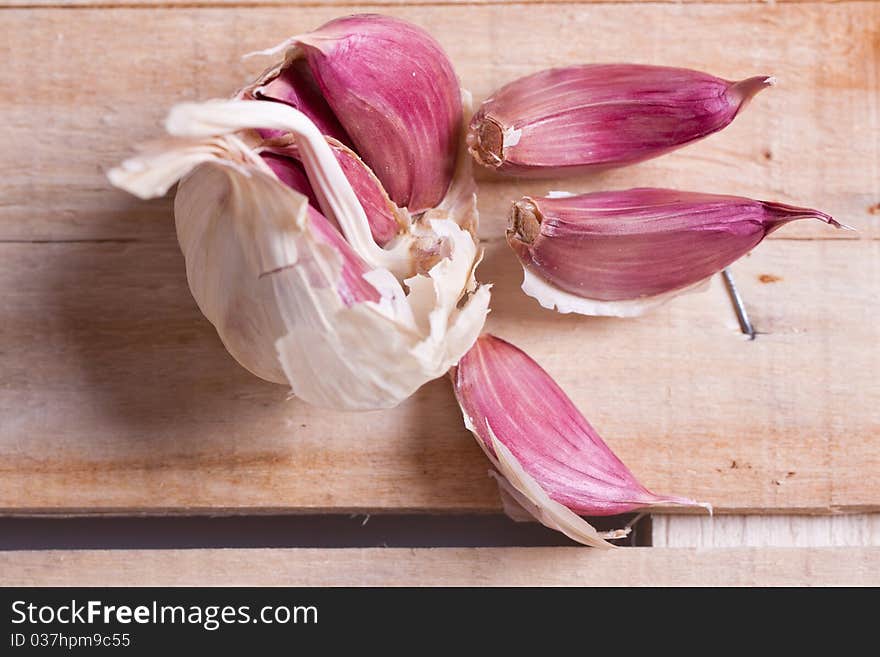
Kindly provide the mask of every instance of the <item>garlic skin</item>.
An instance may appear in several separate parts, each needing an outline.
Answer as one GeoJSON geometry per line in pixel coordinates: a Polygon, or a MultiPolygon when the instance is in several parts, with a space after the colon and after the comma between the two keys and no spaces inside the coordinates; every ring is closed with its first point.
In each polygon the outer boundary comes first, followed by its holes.
{"type": "Polygon", "coordinates": [[[521,350],[500,338],[486,334],[480,337],[453,371],[453,386],[466,425],[498,471],[497,477],[503,491],[512,497],[544,525],[561,531],[574,540],[597,547],[610,547],[603,537],[578,514],[598,516],[618,514],[649,506],[707,506],[686,498],[654,494],[639,483],[631,472],[609,448],[554,380],[532,359],[521,350]]]}
{"type": "Polygon", "coordinates": [[[459,142],[463,129],[460,85],[451,63],[440,45],[424,30],[404,20],[376,14],[359,14],[336,19],[309,33],[293,37],[261,54],[285,53],[284,61],[265,72],[258,81],[241,92],[241,98],[269,98],[320,115],[319,128],[328,123],[326,112],[310,100],[309,83],[302,83],[302,60],[306,62],[314,83],[346,135],[340,135],[337,130],[324,132],[352,147],[375,174],[393,202],[415,214],[437,206],[445,196],[455,172],[459,142]]]}
{"type": "Polygon", "coordinates": [[[550,69],[521,78],[504,86],[483,103],[471,120],[467,137],[472,156],[481,164],[502,173],[523,176],[548,176],[624,166],[662,155],[720,130],[729,124],[755,94],[774,83],[773,77],[761,76],[733,82],[688,69],[632,64],[596,64],[550,69]]]}
{"type": "Polygon", "coordinates": [[[680,294],[704,287],[707,280],[758,245],[766,236],[786,224],[800,219],[818,219],[838,228],[842,225],[821,211],[740,197],[650,188],[541,198],[524,197],[512,207],[506,239],[524,267],[523,290],[546,308],[587,315],[636,316],[680,294]]]}
{"type": "Polygon", "coordinates": [[[288,383],[275,343],[290,330],[275,290],[279,278],[309,287],[336,288],[325,293],[345,306],[367,301],[380,302],[381,296],[364,277],[370,270],[352,250],[328,220],[310,206],[303,197],[286,191],[266,173],[254,169],[245,173],[222,162],[201,165],[181,181],[175,200],[175,212],[178,240],[185,258],[189,286],[202,313],[214,324],[225,347],[240,364],[259,377],[277,383],[288,383]],[[299,266],[292,266],[290,261],[294,256],[299,266]],[[304,275],[308,283],[300,283],[304,275]]]}
{"type": "Polygon", "coordinates": [[[449,204],[412,221],[387,250],[373,242],[366,214],[327,139],[305,115],[286,104],[237,100],[184,104],[173,107],[165,126],[173,137],[156,143],[108,174],[112,183],[144,199],[162,195],[181,177],[175,203],[175,221],[192,294],[232,355],[245,367],[266,380],[289,383],[294,395],[314,405],[342,410],[369,410],[396,406],[426,382],[442,375],[467,351],[481,331],[488,310],[489,286],[478,286],[473,275],[481,253],[468,228],[476,219],[468,157],[462,152],[459,182],[449,189],[459,194],[449,204]],[[263,155],[264,143],[255,128],[279,131],[292,138],[321,211],[309,205],[308,198],[277,177],[263,155]]]}

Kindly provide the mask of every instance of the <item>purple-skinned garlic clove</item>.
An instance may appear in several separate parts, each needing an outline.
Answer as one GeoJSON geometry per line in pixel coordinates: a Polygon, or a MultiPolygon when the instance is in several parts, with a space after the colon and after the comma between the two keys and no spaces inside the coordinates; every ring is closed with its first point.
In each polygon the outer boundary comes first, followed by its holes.
{"type": "Polygon", "coordinates": [[[585,544],[607,548],[604,538],[578,515],[602,516],[625,513],[648,506],[706,506],[686,498],[654,494],[642,485],[625,465],[611,450],[550,375],[522,350],[495,336],[483,334],[461,360],[453,373],[454,390],[466,424],[497,469],[501,488],[541,522],[585,544]]]}
{"type": "Polygon", "coordinates": [[[296,159],[272,152],[262,152],[261,157],[280,181],[289,187],[306,196],[311,206],[316,209],[320,207],[319,202],[312,188],[302,164],[296,159]]]}
{"type": "MultiPolygon", "coordinates": [[[[248,92],[248,96],[258,100],[269,100],[286,104],[297,109],[307,116],[325,136],[331,137],[343,144],[350,145],[351,141],[319,89],[305,60],[295,59],[273,77],[248,92]]],[[[265,139],[284,136],[283,131],[260,128],[259,133],[265,139]]]]}
{"type": "MultiPolygon", "coordinates": [[[[384,246],[404,231],[409,222],[408,216],[391,201],[378,179],[360,158],[352,150],[333,138],[326,138],[348,181],[357,196],[369,222],[371,233],[377,245],[384,246]]],[[[261,155],[282,182],[308,197],[313,207],[320,208],[318,200],[299,159],[299,153],[295,145],[283,147],[271,147],[261,155]]]]}
{"type": "Polygon", "coordinates": [[[459,82],[450,61],[437,41],[421,28],[403,20],[386,16],[367,14],[336,19],[310,33],[296,37],[288,43],[304,56],[323,96],[350,138],[354,149],[375,174],[396,204],[417,213],[434,207],[444,198],[454,173],[458,142],[463,130],[463,112],[459,82]]]}
{"type": "Polygon", "coordinates": [[[756,93],[773,84],[773,77],[760,76],[732,82],[689,69],[629,64],[596,64],[551,69],[521,78],[503,87],[483,103],[471,120],[467,137],[470,152],[480,164],[505,174],[546,176],[624,166],[659,156],[716,132],[728,125],[756,93]]]}
{"type": "Polygon", "coordinates": [[[355,191],[367,216],[373,238],[379,246],[385,246],[401,233],[409,225],[409,217],[393,202],[377,177],[355,152],[335,140],[331,140],[331,146],[344,173],[355,191]]]}
{"type": "Polygon", "coordinates": [[[650,188],[539,198],[525,197],[513,204],[506,240],[519,258],[525,273],[523,290],[546,308],[588,315],[635,316],[679,294],[694,289],[758,245],[769,234],[789,222],[804,219],[818,219],[838,228],[842,225],[821,211],[740,197],[650,188]]]}

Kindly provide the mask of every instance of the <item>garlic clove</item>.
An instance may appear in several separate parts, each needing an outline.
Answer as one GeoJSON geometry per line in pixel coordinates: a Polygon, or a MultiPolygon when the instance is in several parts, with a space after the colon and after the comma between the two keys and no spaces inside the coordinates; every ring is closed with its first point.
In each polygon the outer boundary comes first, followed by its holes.
{"type": "Polygon", "coordinates": [[[406,230],[410,222],[409,215],[393,202],[379,180],[375,175],[356,153],[342,144],[333,140],[331,145],[344,173],[348,179],[360,201],[369,222],[372,236],[378,245],[384,247],[406,230]]]}
{"type": "Polygon", "coordinates": [[[588,315],[636,316],[680,294],[705,287],[706,280],[757,246],[769,233],[794,220],[817,219],[839,228],[840,224],[820,211],[739,197],[661,189],[643,188],[629,190],[540,198],[525,197],[513,205],[506,239],[520,260],[525,272],[523,290],[546,308],[588,315]]]}
{"type": "Polygon", "coordinates": [[[727,126],[755,94],[774,83],[773,77],[760,76],[733,83],[701,72],[678,68],[627,64],[600,64],[551,69],[521,78],[503,87],[483,103],[471,120],[467,138],[473,156],[481,164],[501,172],[519,175],[556,175],[560,173],[623,166],[658,156],[705,137],[727,126]]]}
{"type": "Polygon", "coordinates": [[[307,175],[302,165],[297,159],[270,151],[259,153],[264,161],[279,180],[289,187],[306,196],[311,206],[316,209],[320,207],[317,197],[309,182],[307,175]]]}
{"type": "MultiPolygon", "coordinates": [[[[350,149],[335,139],[328,137],[327,140],[340,165],[343,172],[359,200],[367,219],[373,239],[380,246],[385,246],[408,228],[410,221],[409,215],[393,203],[377,178],[361,159],[350,149]]],[[[284,171],[284,166],[275,165],[270,161],[270,165],[282,181],[302,193],[313,198],[315,207],[320,206],[301,165],[302,177],[292,176],[290,172],[284,171]]],[[[264,156],[280,158],[296,164],[296,159],[300,156],[295,145],[269,147],[264,156]]]]}
{"type": "Polygon", "coordinates": [[[416,214],[434,207],[444,198],[453,176],[459,139],[463,130],[463,111],[458,80],[451,63],[440,45],[424,30],[406,21],[376,14],[361,14],[336,19],[309,33],[292,38],[266,53],[284,49],[288,52],[282,70],[301,58],[305,58],[323,96],[351,140],[354,149],[379,179],[394,203],[416,214]]]}
{"type": "MultiPolygon", "coordinates": [[[[273,72],[268,79],[243,92],[244,97],[251,97],[258,100],[271,100],[284,103],[299,110],[308,117],[325,136],[331,137],[343,144],[350,145],[351,141],[322,94],[309,69],[308,63],[303,59],[291,61],[285,68],[273,72]]],[[[265,138],[278,137],[284,135],[281,130],[261,130],[261,135],[265,138]]]]}
{"type": "Polygon", "coordinates": [[[466,425],[504,479],[504,488],[541,522],[587,544],[596,545],[598,536],[577,514],[598,516],[624,513],[648,506],[705,506],[686,498],[654,494],[639,483],[630,471],[610,449],[551,377],[533,360],[518,348],[494,336],[486,334],[480,337],[454,370],[453,385],[466,425]]]}

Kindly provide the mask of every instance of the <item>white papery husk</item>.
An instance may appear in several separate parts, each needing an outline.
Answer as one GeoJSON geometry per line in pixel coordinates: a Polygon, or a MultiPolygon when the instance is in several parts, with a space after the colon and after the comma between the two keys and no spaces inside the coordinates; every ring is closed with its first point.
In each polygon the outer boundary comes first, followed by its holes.
{"type": "Polygon", "coordinates": [[[162,141],[108,173],[112,183],[145,199],[162,195],[182,176],[175,201],[175,219],[190,288],[203,314],[211,321],[229,352],[252,373],[271,381],[290,384],[294,395],[312,404],[343,410],[365,410],[394,407],[426,382],[443,375],[470,348],[481,331],[488,310],[489,286],[477,286],[473,274],[481,253],[469,229],[476,220],[473,182],[464,163],[442,204],[414,223],[411,231],[383,250],[372,241],[365,215],[326,141],[308,119],[294,109],[277,103],[241,101],[210,101],[174,107],[165,126],[178,138],[162,141]],[[373,268],[365,277],[381,295],[380,302],[364,301],[347,306],[337,291],[343,262],[340,253],[320,239],[310,227],[306,198],[280,182],[258,156],[260,140],[249,128],[280,128],[295,133],[306,169],[327,217],[336,220],[355,252],[373,268]],[[445,255],[424,274],[416,274],[422,244],[431,244],[445,255]]]}
{"type": "Polygon", "coordinates": [[[680,295],[706,291],[710,286],[710,277],[687,287],[651,296],[615,301],[604,301],[578,296],[557,287],[527,266],[523,265],[523,282],[521,288],[526,295],[532,297],[544,308],[564,314],[574,313],[583,315],[627,318],[640,316],[665,304],[680,295]]]}

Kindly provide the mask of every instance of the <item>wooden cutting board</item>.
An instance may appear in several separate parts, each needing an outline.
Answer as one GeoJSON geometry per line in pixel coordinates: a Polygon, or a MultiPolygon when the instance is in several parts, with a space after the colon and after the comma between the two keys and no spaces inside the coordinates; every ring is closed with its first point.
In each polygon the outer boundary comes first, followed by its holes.
{"type": "MultiPolygon", "coordinates": [[[[760,513],[880,510],[880,350],[880,94],[880,5],[874,2],[718,3],[434,3],[423,6],[382,2],[381,10],[422,24],[442,42],[477,101],[508,80],[545,67],[589,61],[628,61],[693,67],[731,78],[775,73],[780,86],[764,93],[724,132],[667,157],[597,177],[547,182],[501,182],[480,174],[481,231],[488,253],[478,276],[495,284],[490,329],[524,348],[553,374],[624,460],[652,489],[708,500],[718,511],[760,513]],[[583,191],[649,185],[748,195],[822,208],[860,231],[851,234],[805,223],[785,228],[732,268],[760,336],[745,342],[718,280],[706,294],[683,297],[643,319],[623,320],[566,317],[543,310],[519,291],[520,272],[502,239],[507,207],[519,195],[557,189],[583,191]]],[[[190,297],[173,229],[170,199],[143,203],[109,187],[103,172],[129,154],[133,143],[161,135],[160,120],[173,102],[227,96],[269,63],[240,57],[345,13],[377,9],[334,2],[186,2],[184,7],[150,0],[70,3],[0,0],[0,81],[0,509],[5,514],[149,513],[291,511],[467,511],[499,508],[485,458],[464,429],[446,380],[434,381],[395,411],[351,415],[323,412],[286,398],[287,390],[253,378],[230,358],[190,297]]]]}

